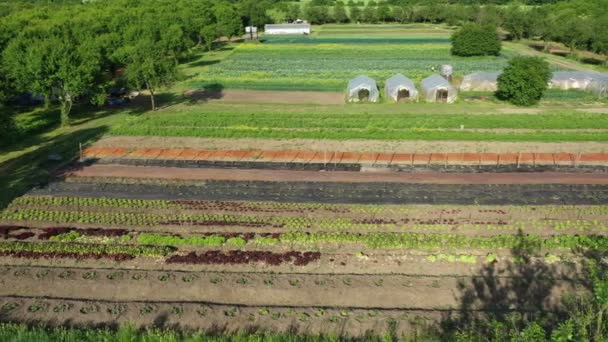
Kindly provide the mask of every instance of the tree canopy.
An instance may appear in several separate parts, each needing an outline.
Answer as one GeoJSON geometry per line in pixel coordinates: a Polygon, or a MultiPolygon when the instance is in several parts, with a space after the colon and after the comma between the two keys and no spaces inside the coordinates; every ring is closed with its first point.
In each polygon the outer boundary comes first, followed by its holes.
{"type": "Polygon", "coordinates": [[[498,79],[498,85],[497,96],[516,105],[523,106],[530,106],[538,103],[542,97],[548,86],[548,83],[551,78],[551,74],[548,63],[544,59],[537,57],[518,56],[511,59],[508,65],[498,79]]]}

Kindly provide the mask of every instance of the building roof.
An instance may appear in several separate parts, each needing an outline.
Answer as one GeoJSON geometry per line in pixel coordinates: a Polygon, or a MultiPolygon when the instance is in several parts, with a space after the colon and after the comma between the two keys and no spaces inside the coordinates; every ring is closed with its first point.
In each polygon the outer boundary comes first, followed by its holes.
{"type": "Polygon", "coordinates": [[[439,75],[435,74],[431,76],[426,78],[421,81],[421,87],[427,89],[438,88],[436,87],[450,88],[452,87],[450,83],[443,77],[439,75]]]}
{"type": "Polygon", "coordinates": [[[266,24],[265,26],[265,30],[272,29],[310,29],[311,25],[307,23],[304,23],[300,24],[266,24]]]}

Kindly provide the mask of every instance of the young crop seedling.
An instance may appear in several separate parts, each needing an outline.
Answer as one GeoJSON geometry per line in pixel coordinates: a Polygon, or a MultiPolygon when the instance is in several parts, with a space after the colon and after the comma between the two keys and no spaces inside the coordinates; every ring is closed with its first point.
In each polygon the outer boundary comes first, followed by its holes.
{"type": "Polygon", "coordinates": [[[100,306],[96,304],[92,303],[91,304],[87,304],[82,307],[81,306],[80,313],[87,315],[86,314],[96,313],[100,312],[100,306]]]}
{"type": "Polygon", "coordinates": [[[38,302],[33,304],[28,307],[28,312],[35,313],[45,312],[48,311],[49,305],[48,303],[42,303],[38,302]]]}
{"type": "Polygon", "coordinates": [[[53,312],[58,313],[68,312],[69,311],[73,309],[74,305],[70,303],[62,303],[57,305],[53,308],[53,312]]]}
{"type": "Polygon", "coordinates": [[[125,304],[115,304],[110,307],[107,308],[107,312],[111,315],[113,316],[117,316],[123,313],[127,310],[127,305],[125,304]]]}

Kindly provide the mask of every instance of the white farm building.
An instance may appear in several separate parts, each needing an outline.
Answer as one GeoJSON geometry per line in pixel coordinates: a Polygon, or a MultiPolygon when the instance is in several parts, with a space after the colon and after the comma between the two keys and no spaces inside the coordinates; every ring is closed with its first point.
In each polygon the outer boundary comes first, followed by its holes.
{"type": "Polygon", "coordinates": [[[307,23],[303,23],[301,24],[269,24],[265,25],[265,34],[268,35],[309,35],[311,32],[311,25],[307,23]]]}

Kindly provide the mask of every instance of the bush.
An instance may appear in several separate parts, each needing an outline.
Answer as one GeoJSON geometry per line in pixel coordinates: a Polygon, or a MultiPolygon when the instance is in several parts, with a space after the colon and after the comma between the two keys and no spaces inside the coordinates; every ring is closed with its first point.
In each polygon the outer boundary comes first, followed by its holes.
{"type": "Polygon", "coordinates": [[[501,41],[499,36],[495,27],[487,25],[483,26],[476,24],[467,24],[453,34],[451,39],[452,43],[452,47],[451,51],[453,55],[468,57],[474,56],[499,55],[501,50],[501,41]]]}
{"type": "Polygon", "coordinates": [[[538,57],[529,57],[519,56],[513,58],[498,79],[498,89],[496,94],[498,98],[508,101],[519,106],[530,106],[538,103],[546,91],[551,75],[548,62],[538,57]]]}

